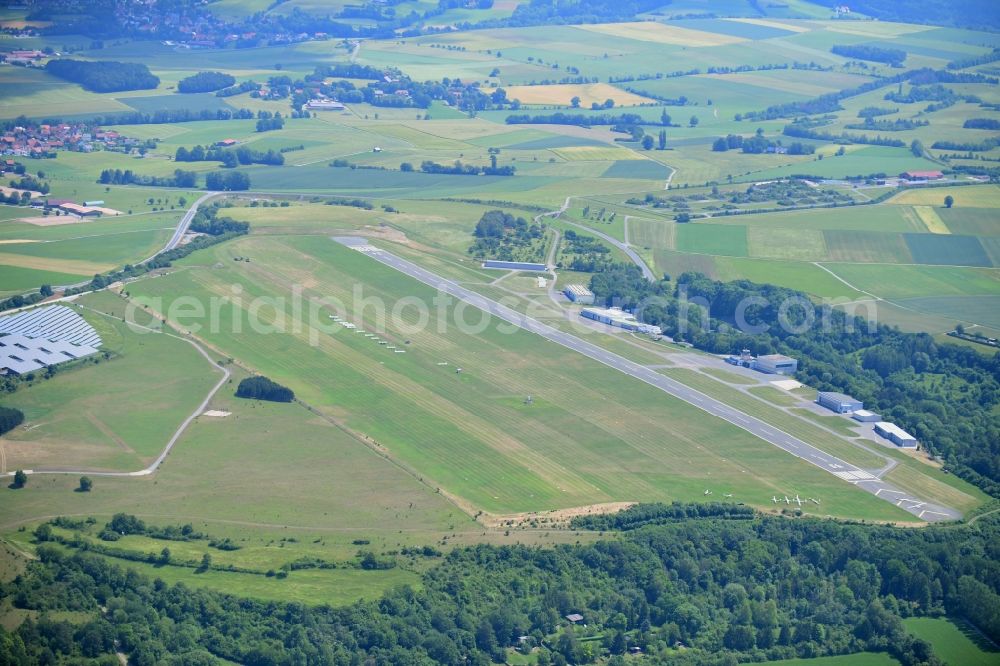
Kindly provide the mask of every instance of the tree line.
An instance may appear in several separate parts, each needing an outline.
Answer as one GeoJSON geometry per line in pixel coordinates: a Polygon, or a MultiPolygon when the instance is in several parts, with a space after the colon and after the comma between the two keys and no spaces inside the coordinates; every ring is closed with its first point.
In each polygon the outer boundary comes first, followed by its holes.
{"type": "Polygon", "coordinates": [[[942,459],[950,471],[996,497],[1000,497],[1000,381],[1000,354],[987,356],[969,348],[936,342],[927,334],[906,333],[885,325],[875,325],[826,305],[816,305],[804,294],[790,289],[747,281],[717,282],[697,273],[683,273],[672,287],[668,281],[646,282],[635,266],[616,266],[613,270],[593,275],[589,286],[602,302],[637,309],[638,318],[661,327],[666,334],[713,353],[731,353],[746,348],[755,354],[782,353],[799,359],[798,379],[819,390],[847,392],[918,438],[924,448],[942,459]],[[737,327],[736,314],[742,303],[753,303],[742,313],[748,326],[763,326],[763,332],[750,333],[737,327]],[[686,310],[681,307],[680,294],[692,305],[686,310]]]}
{"type": "Polygon", "coordinates": [[[997,516],[985,515],[974,525],[909,529],[805,519],[744,516],[744,508],[713,505],[706,508],[636,506],[631,516],[686,514],[661,524],[630,525],[616,538],[550,548],[482,545],[454,549],[422,575],[420,587],[396,587],[378,599],[337,608],[245,599],[215,591],[156,581],[86,551],[68,553],[43,542],[24,573],[0,587],[0,597],[19,609],[37,611],[12,632],[0,629],[0,651],[12,665],[86,659],[115,664],[113,653],[120,650],[137,666],[233,662],[252,665],[335,664],[482,666],[508,662],[508,649],[532,651],[539,666],[602,662],[620,666],[631,647],[639,647],[651,663],[709,666],[876,651],[889,653],[906,666],[940,666],[929,644],[908,634],[902,618],[948,614],[964,618],[996,641],[1000,636],[1000,567],[993,551],[1000,532],[997,516]],[[75,625],[54,615],[67,610],[90,615],[75,625]],[[582,615],[587,633],[564,619],[569,613],[582,615]]]}
{"type": "Polygon", "coordinates": [[[897,67],[901,67],[907,56],[906,52],[900,49],[886,48],[863,44],[854,44],[850,45],[834,45],[830,52],[843,57],[878,62],[897,67]]]}
{"type": "Polygon", "coordinates": [[[285,161],[282,151],[276,151],[272,149],[265,151],[257,151],[245,146],[241,146],[234,149],[197,145],[190,149],[182,146],[177,148],[174,158],[176,162],[218,161],[225,167],[231,168],[241,165],[261,164],[272,165],[283,165],[285,161]]]}
{"type": "Polygon", "coordinates": [[[54,76],[77,83],[88,90],[101,93],[148,89],[154,89],[159,85],[160,79],[152,74],[146,65],[137,63],[125,63],[114,61],[86,61],[70,59],[54,59],[46,63],[45,70],[54,76]]]}
{"type": "Polygon", "coordinates": [[[575,125],[585,127],[589,127],[593,125],[639,125],[645,122],[641,116],[633,113],[614,114],[573,114],[561,112],[550,114],[516,114],[507,116],[505,120],[506,124],[542,124],[575,125]]]}
{"type": "Polygon", "coordinates": [[[130,185],[134,184],[138,185],[168,187],[191,188],[197,187],[197,176],[196,172],[175,169],[171,177],[140,175],[129,169],[103,169],[97,182],[101,184],[130,185]]]}

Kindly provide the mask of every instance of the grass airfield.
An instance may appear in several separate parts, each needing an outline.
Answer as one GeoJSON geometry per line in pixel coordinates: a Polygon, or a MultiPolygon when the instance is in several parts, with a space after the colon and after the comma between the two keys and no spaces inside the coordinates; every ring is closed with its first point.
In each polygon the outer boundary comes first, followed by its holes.
{"type": "MultiPolygon", "coordinates": [[[[27,208],[0,206],[0,296],[48,284],[68,284],[146,257],[162,246],[196,191],[98,185],[100,169],[115,168],[164,177],[180,167],[205,174],[217,163],[174,163],[175,150],[232,137],[253,150],[288,149],[284,167],[244,166],[260,196],[292,202],[287,208],[238,206],[227,214],[251,223],[252,235],[191,255],[162,276],[147,276],[126,287],[134,302],[164,308],[180,297],[231,297],[236,283],[245,297],[289,298],[293,287],[355,307],[355,285],[390,304],[434,293],[328,238],[358,232],[440,274],[562,326],[565,312],[527,277],[484,271],[466,252],[481,213],[499,207],[527,219],[570,202],[564,221],[547,220],[550,237],[580,224],[630,243],[657,274],[697,270],[719,279],[749,279],[802,289],[814,297],[876,303],[880,320],[941,335],[959,320],[997,336],[1000,269],[1000,192],[995,184],[909,191],[868,206],[883,190],[833,186],[854,202],[851,208],[783,210],[724,216],[710,209],[754,183],[801,174],[824,178],[938,168],[946,150],[915,158],[908,148],[832,144],[816,140],[816,155],[716,153],[710,144],[728,133],[779,138],[786,119],[745,122],[735,115],[861,85],[889,68],[862,70],[828,51],[833,44],[877,42],[908,51],[907,67],[935,67],[1000,46],[996,35],[902,24],[829,22],[794,2],[759,19],[720,19],[463,31],[362,43],[358,63],[395,66],[416,79],[458,78],[504,89],[532,115],[566,111],[575,95],[584,107],[614,99],[614,113],[638,113],[654,138],[668,112],[667,151],[648,150],[603,126],[506,125],[510,110],[483,110],[474,118],[437,102],[428,110],[352,105],[348,111],[288,120],[281,131],[258,133],[252,120],[114,126],[126,136],[160,139],[148,156],[61,153],[28,169],[45,171],[55,197],[102,200],[127,215],[60,226],[32,226],[27,208]],[[515,177],[472,177],[400,172],[401,162],[488,164],[490,148],[515,177]],[[693,211],[713,216],[678,224],[674,210],[627,203],[644,195],[685,197],[693,211]],[[331,194],[372,199],[374,211],[322,204],[318,197],[331,194]],[[780,68],[709,74],[734,62],[780,68]],[[558,83],[573,68],[597,83],[558,83]],[[806,61],[830,70],[794,69],[806,61]],[[344,158],[357,169],[329,167],[344,158]]],[[[227,384],[208,406],[231,415],[197,418],[154,477],[96,479],[93,493],[74,493],[77,476],[34,476],[24,491],[3,492],[0,535],[29,551],[31,523],[57,514],[104,519],[124,509],[158,525],[191,522],[214,537],[230,537],[244,547],[228,554],[201,543],[178,545],[178,556],[194,562],[204,553],[251,572],[195,574],[190,566],[134,565],[165,580],[305,603],[345,603],[414,581],[431,559],[399,556],[399,568],[371,573],[353,568],[295,571],[282,581],[263,573],[304,556],[350,562],[361,548],[392,554],[405,547],[480,542],[548,544],[590,538],[545,523],[547,512],[629,501],[703,501],[705,489],[771,511],[775,494],[821,497],[806,513],[853,520],[908,521],[913,517],[688,406],[530,335],[385,328],[379,336],[408,353],[397,355],[359,334],[310,328],[287,302],[259,313],[268,324],[284,318],[291,334],[246,333],[247,309],[223,304],[223,320],[244,324],[244,332],[198,330],[190,336],[240,377],[261,372],[293,388],[302,404],[277,405],[236,400],[227,384]]],[[[161,334],[137,335],[115,320],[126,302],[109,292],[82,297],[85,316],[101,329],[113,358],[67,370],[3,399],[26,412],[31,427],[3,437],[4,468],[66,466],[127,472],[146,465],[214,383],[218,374],[188,343],[161,334]]],[[[79,53],[83,57],[145,61],[162,80],[159,89],[99,96],[30,69],[0,67],[1,118],[48,115],[76,116],[188,106],[288,112],[288,102],[178,95],[176,81],[205,67],[231,71],[239,80],[308,75],[316,64],[348,61],[348,50],[331,42],[186,54],[155,44],[138,57],[132,43],[79,53]]],[[[787,394],[734,388],[735,380],[674,365],[672,349],[621,336],[608,336],[601,344],[729,399],[863,465],[878,466],[838,423],[782,412],[796,407],[787,394]]],[[[975,488],[900,453],[889,481],[970,511],[986,499],[975,488]]],[[[888,119],[924,117],[930,125],[892,134],[905,142],[965,141],[984,134],[961,127],[965,116],[997,118],[997,111],[963,103],[924,115],[921,104],[905,104],[888,119]]],[[[825,129],[844,131],[864,106],[885,105],[882,89],[846,100],[825,129]]],[[[158,552],[159,542],[129,537],[121,545],[138,552],[158,552]]],[[[972,83],[961,90],[998,104],[996,88],[972,83]]],[[[224,0],[217,9],[235,13],[268,9],[224,0]]],[[[473,10],[456,9],[435,20],[461,21],[473,10]]],[[[193,321],[176,317],[174,331],[193,330],[193,321]]],[[[269,12],[316,5],[294,0],[269,12]]],[[[371,310],[356,322],[375,331],[371,310]]],[[[590,277],[565,271],[559,284],[590,277]]],[[[663,10],[705,7],[693,0],[663,10]]],[[[1000,158],[997,147],[978,156],[1000,158]]]]}

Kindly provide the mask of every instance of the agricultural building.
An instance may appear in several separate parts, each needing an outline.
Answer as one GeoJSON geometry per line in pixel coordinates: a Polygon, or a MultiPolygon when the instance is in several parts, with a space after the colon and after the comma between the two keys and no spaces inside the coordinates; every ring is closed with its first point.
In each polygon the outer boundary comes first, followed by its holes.
{"type": "Polygon", "coordinates": [[[908,171],[901,174],[900,177],[912,181],[924,181],[937,180],[943,178],[943,173],[940,171],[908,171]]]}

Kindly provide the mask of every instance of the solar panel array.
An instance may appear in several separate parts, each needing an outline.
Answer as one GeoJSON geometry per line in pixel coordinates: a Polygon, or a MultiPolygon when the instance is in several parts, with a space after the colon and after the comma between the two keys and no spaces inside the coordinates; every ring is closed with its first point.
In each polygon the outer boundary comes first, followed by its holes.
{"type": "Polygon", "coordinates": [[[21,374],[45,368],[45,367],[96,354],[98,350],[90,346],[77,345],[66,341],[55,341],[42,338],[33,338],[18,334],[0,335],[0,367],[21,374]]]}
{"type": "Polygon", "coordinates": [[[71,308],[61,305],[52,305],[0,318],[0,334],[18,334],[33,338],[43,338],[47,340],[64,341],[96,348],[102,344],[101,338],[92,326],[71,308]]]}

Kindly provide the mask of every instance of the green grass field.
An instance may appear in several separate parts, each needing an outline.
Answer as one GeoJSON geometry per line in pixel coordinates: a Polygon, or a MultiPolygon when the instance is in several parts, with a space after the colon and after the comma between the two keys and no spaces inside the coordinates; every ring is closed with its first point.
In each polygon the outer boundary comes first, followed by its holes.
{"type": "Polygon", "coordinates": [[[965,666],[993,666],[1000,660],[1000,648],[993,644],[975,628],[964,621],[945,618],[909,618],[904,620],[904,625],[911,634],[930,643],[936,655],[947,664],[961,664],[965,666]]]}

